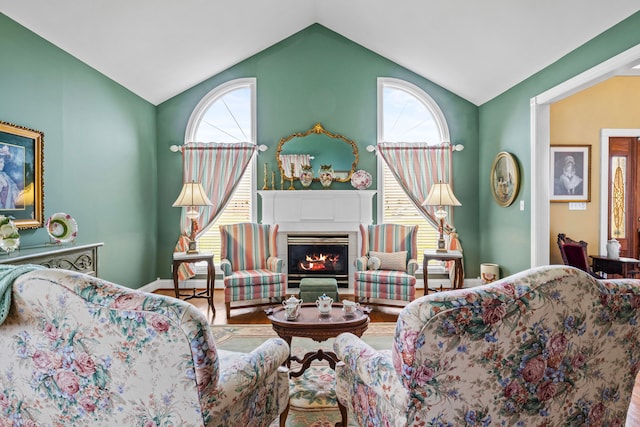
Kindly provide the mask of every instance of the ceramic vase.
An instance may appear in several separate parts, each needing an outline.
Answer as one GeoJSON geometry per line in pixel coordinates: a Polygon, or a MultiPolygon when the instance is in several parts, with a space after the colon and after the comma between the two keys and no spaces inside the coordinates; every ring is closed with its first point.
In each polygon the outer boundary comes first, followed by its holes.
{"type": "Polygon", "coordinates": [[[321,165],[318,175],[321,184],[324,190],[330,187],[334,177],[334,171],[331,165],[321,165]]]}
{"type": "Polygon", "coordinates": [[[313,182],[314,174],[312,169],[310,165],[305,165],[301,166],[301,171],[299,179],[301,184],[304,188],[308,188],[311,184],[313,182]]]}

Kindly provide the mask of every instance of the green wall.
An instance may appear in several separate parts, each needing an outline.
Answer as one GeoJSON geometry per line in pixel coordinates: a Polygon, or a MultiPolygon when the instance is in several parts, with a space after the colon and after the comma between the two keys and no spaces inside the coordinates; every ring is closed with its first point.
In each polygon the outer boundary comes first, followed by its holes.
{"type": "MultiPolygon", "coordinates": [[[[265,144],[271,148],[259,156],[257,183],[260,188],[262,181],[262,166],[266,161],[270,170],[276,169],[275,150],[279,139],[294,132],[308,130],[317,122],[321,122],[326,129],[347,136],[357,142],[360,156],[358,167],[375,174],[376,168],[375,155],[366,151],[365,146],[376,143],[377,121],[376,102],[378,77],[392,77],[406,80],[422,88],[439,104],[448,122],[452,142],[466,145],[464,151],[454,154],[455,190],[463,206],[455,209],[455,220],[465,252],[466,276],[476,276],[479,272],[478,198],[477,194],[478,158],[478,107],[433,83],[339,35],[318,24],[315,24],[211,78],[158,106],[158,205],[158,277],[169,278],[171,251],[178,237],[179,209],[170,207],[181,187],[181,155],[169,151],[169,145],[183,143],[188,117],[202,97],[218,85],[236,78],[253,77],[257,78],[257,136],[259,144],[265,144]]],[[[352,189],[349,183],[331,185],[336,189],[352,189]]]]}
{"type": "Polygon", "coordinates": [[[479,110],[480,124],[480,166],[479,185],[480,203],[479,209],[480,219],[480,251],[483,261],[501,264],[504,276],[530,267],[531,226],[530,212],[531,186],[539,183],[531,183],[530,138],[530,99],[535,96],[626,50],[640,43],[640,11],[567,55],[551,65],[492,100],[482,105],[479,110]],[[517,201],[509,208],[500,208],[492,199],[489,183],[489,172],[494,156],[501,151],[508,151],[514,154],[519,160],[521,168],[521,189],[517,201]],[[524,200],[526,207],[524,212],[519,210],[519,200],[524,200]]]}
{"type": "MultiPolygon", "coordinates": [[[[79,230],[77,244],[105,242],[100,251],[100,277],[135,288],[155,280],[157,207],[156,194],[156,108],[152,105],[0,13],[0,120],[44,132],[44,197],[45,219],[55,212],[67,212],[77,220],[79,230]]],[[[49,238],[44,228],[20,231],[23,247],[49,243],[49,238]]]]}
{"type": "MultiPolygon", "coordinates": [[[[45,218],[58,211],[72,214],[79,223],[78,244],[102,241],[100,269],[103,278],[135,288],[159,278],[169,278],[171,253],[178,234],[179,209],[170,207],[181,187],[181,157],[167,149],[171,144],[182,144],[188,117],[199,100],[219,84],[241,77],[256,77],[258,94],[258,142],[271,148],[259,156],[259,164],[269,163],[269,170],[275,169],[275,147],[281,137],[321,122],[327,129],[355,139],[361,152],[358,167],[375,173],[375,157],[364,148],[376,142],[376,77],[392,77],[406,80],[424,89],[440,105],[448,122],[453,142],[466,145],[464,151],[454,155],[456,193],[464,206],[455,209],[455,218],[465,252],[466,277],[477,276],[480,262],[498,262],[506,275],[530,266],[530,106],[530,98],[639,43],[640,12],[479,108],[437,85],[317,24],[311,26],[155,107],[0,13],[0,46],[4,55],[0,65],[0,120],[45,132],[45,218]],[[520,195],[514,205],[502,209],[493,202],[489,189],[489,168],[498,151],[510,151],[518,157],[522,171],[520,195]],[[525,200],[525,212],[519,211],[519,200],[525,200]]],[[[49,242],[44,229],[21,231],[24,247],[49,242]]],[[[257,185],[262,184],[262,167],[258,168],[257,185]]],[[[332,188],[351,189],[347,182],[332,188]]]]}

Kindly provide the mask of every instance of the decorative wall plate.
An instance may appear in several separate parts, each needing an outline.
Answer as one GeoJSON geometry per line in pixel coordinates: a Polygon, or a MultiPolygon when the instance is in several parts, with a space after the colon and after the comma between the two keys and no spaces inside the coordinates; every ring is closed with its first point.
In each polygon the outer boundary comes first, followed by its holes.
{"type": "Polygon", "coordinates": [[[69,214],[63,213],[55,213],[49,217],[46,223],[46,230],[52,240],[57,243],[65,243],[74,241],[77,235],[77,223],[69,214]]]}
{"type": "Polygon", "coordinates": [[[353,187],[359,190],[363,190],[369,188],[372,183],[372,178],[371,174],[364,170],[356,170],[352,175],[351,179],[351,183],[353,187]]]}

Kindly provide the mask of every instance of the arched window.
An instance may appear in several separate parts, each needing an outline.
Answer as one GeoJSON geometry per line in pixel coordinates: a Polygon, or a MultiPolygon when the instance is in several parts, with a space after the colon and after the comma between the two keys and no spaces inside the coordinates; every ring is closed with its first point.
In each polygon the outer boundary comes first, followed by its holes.
{"type": "MultiPolygon", "coordinates": [[[[255,100],[256,84],[256,78],[235,79],[215,88],[204,97],[195,108],[189,120],[185,135],[185,142],[234,143],[245,142],[256,143],[256,104],[255,100]]],[[[219,226],[233,223],[254,221],[256,217],[255,188],[254,178],[255,174],[255,158],[247,168],[234,193],[224,210],[215,221],[198,239],[198,248],[203,251],[208,251],[220,255],[220,237],[219,226]]]]}
{"type": "MultiPolygon", "coordinates": [[[[387,78],[378,78],[378,142],[421,142],[436,145],[449,141],[449,131],[443,114],[433,99],[421,89],[414,85],[402,80],[387,78]]],[[[411,225],[418,224],[418,254],[427,249],[436,249],[438,234],[438,230],[432,226],[416,208],[397,182],[382,158],[378,155],[378,222],[411,225]]]]}

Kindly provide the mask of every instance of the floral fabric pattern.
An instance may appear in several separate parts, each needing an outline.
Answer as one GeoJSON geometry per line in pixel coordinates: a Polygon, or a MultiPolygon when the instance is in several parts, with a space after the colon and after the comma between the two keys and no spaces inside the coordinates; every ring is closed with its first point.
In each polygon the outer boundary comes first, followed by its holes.
{"type": "Polygon", "coordinates": [[[245,425],[268,425],[286,407],[288,394],[288,373],[278,369],[288,354],[288,347],[283,340],[271,339],[252,353],[234,355],[231,361],[217,352],[211,331],[204,316],[190,304],[172,298],[135,291],[87,275],[61,270],[46,269],[23,274],[13,284],[13,302],[8,318],[0,327],[0,426],[46,426],[81,425],[104,426],[188,426],[226,425],[223,414],[235,419],[258,408],[264,417],[261,422],[251,421],[245,425]]]}
{"type": "Polygon", "coordinates": [[[354,336],[345,334],[336,339],[334,348],[342,361],[337,368],[337,395],[361,425],[392,426],[418,425],[431,426],[487,425],[532,426],[623,426],[633,387],[640,365],[640,331],[637,326],[640,313],[640,280],[597,280],[576,268],[560,266],[549,266],[529,270],[482,287],[439,293],[420,298],[405,307],[398,319],[391,357],[370,349],[354,336]]]}

